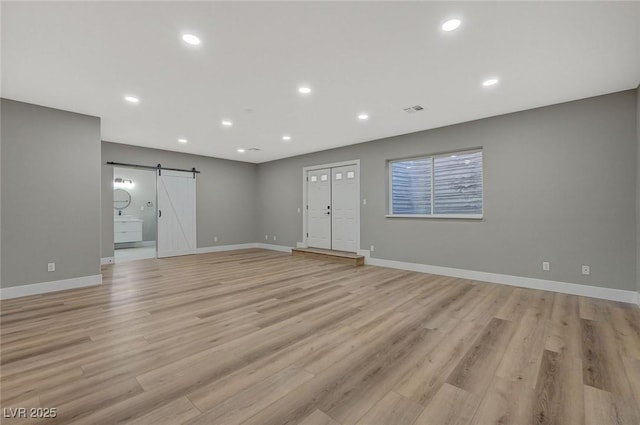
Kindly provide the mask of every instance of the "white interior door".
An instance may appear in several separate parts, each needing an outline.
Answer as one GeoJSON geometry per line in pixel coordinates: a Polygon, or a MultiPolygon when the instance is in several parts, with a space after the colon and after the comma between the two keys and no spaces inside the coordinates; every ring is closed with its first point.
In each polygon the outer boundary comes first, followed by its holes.
{"type": "Polygon", "coordinates": [[[308,219],[307,228],[307,245],[311,247],[331,249],[331,169],[321,169],[317,170],[309,171],[307,175],[307,205],[308,209],[307,214],[308,219]]]}
{"type": "Polygon", "coordinates": [[[356,165],[349,165],[331,169],[332,185],[331,191],[332,197],[331,207],[332,217],[332,249],[336,250],[357,252],[358,220],[357,218],[359,197],[357,183],[357,169],[356,165]]]}
{"type": "Polygon", "coordinates": [[[157,177],[158,230],[157,235],[157,243],[158,257],[165,257],[194,254],[196,250],[196,182],[193,173],[164,170],[163,169],[157,177]]]}

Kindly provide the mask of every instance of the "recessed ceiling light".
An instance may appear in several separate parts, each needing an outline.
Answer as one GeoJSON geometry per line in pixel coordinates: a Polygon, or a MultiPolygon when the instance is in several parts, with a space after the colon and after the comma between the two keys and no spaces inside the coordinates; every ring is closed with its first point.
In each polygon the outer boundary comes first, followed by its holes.
{"type": "Polygon", "coordinates": [[[238,148],[237,151],[239,153],[244,153],[245,151],[246,150],[242,148],[238,148]]]}
{"type": "Polygon", "coordinates": [[[365,113],[362,113],[358,115],[358,119],[361,120],[367,120],[369,119],[369,115],[365,113]]]}
{"type": "Polygon", "coordinates": [[[282,137],[282,140],[286,141],[290,141],[291,140],[291,136],[286,135],[282,137]]]}
{"type": "Polygon", "coordinates": [[[125,100],[131,103],[139,103],[140,99],[134,96],[128,95],[127,95],[123,97],[125,100]]]}
{"type": "Polygon", "coordinates": [[[187,139],[183,138],[179,138],[178,141],[180,143],[185,144],[189,141],[187,139]]]}
{"type": "Polygon", "coordinates": [[[461,21],[458,19],[451,19],[444,22],[441,27],[442,30],[447,32],[455,30],[461,25],[461,21]]]}
{"type": "Polygon", "coordinates": [[[481,84],[485,87],[496,85],[499,81],[497,78],[491,78],[486,80],[481,84]]]}
{"type": "Polygon", "coordinates": [[[182,40],[187,43],[191,45],[199,45],[201,42],[201,40],[196,36],[192,34],[183,34],[182,36],[182,40]]]}
{"type": "Polygon", "coordinates": [[[311,92],[311,88],[306,86],[302,86],[298,88],[298,92],[302,94],[310,94],[311,92]]]}
{"type": "Polygon", "coordinates": [[[224,120],[220,123],[224,126],[226,127],[230,127],[234,124],[230,121],[228,120],[224,120]]]}

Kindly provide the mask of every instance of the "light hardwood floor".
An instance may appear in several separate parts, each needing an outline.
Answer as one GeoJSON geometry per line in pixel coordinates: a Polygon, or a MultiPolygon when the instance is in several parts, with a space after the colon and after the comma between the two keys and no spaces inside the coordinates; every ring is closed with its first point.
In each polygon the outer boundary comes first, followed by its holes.
{"type": "Polygon", "coordinates": [[[256,249],[164,259],[151,259],[103,267],[103,286],[6,301],[1,304],[1,407],[56,407],[55,419],[2,420],[3,423],[92,424],[128,423],[133,424],[313,425],[582,424],[640,424],[640,309],[633,305],[370,266],[357,267],[256,249]]]}

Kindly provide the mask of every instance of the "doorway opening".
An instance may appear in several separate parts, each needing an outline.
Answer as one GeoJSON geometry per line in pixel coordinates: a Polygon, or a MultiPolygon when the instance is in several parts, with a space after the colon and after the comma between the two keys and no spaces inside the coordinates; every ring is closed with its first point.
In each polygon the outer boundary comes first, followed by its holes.
{"type": "Polygon", "coordinates": [[[360,165],[359,160],[352,160],[343,162],[303,168],[303,196],[305,212],[303,216],[303,247],[316,248],[350,252],[358,252],[360,248],[360,165]]]}
{"type": "Polygon", "coordinates": [[[157,249],[156,178],[154,171],[141,169],[113,167],[114,251],[115,263],[131,260],[150,258],[155,258],[157,249]]]}

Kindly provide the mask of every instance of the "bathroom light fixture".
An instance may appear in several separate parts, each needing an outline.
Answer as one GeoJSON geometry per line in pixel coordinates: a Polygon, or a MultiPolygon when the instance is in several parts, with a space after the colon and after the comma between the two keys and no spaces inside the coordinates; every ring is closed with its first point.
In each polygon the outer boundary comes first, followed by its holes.
{"type": "Polygon", "coordinates": [[[114,177],[114,188],[133,188],[134,184],[133,180],[129,179],[124,179],[120,177],[116,177],[115,179],[114,177]]]}

